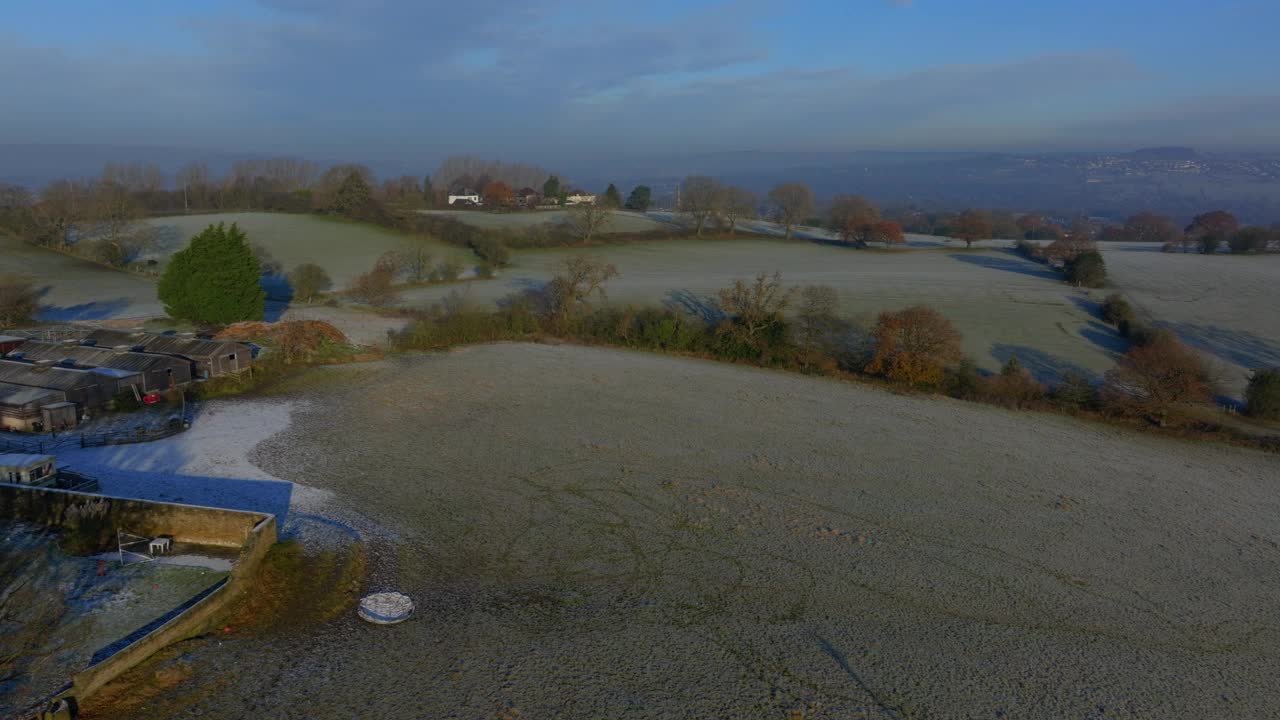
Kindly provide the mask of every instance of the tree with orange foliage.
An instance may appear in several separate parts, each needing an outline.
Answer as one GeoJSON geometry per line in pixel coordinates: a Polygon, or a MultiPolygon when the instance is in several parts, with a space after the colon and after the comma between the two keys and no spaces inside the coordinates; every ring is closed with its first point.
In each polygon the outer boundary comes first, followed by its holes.
{"type": "Polygon", "coordinates": [[[834,198],[829,213],[830,228],[839,233],[845,243],[864,246],[869,240],[867,236],[870,230],[880,219],[879,212],[873,204],[861,196],[855,195],[839,195],[834,198]]]}
{"type": "Polygon", "coordinates": [[[1107,373],[1102,395],[1110,407],[1126,414],[1148,416],[1162,424],[1169,411],[1179,405],[1205,402],[1212,398],[1212,381],[1209,369],[1203,359],[1193,350],[1181,342],[1171,333],[1158,333],[1148,342],[1133,346],[1121,359],[1117,366],[1107,373]]]}
{"type": "Polygon", "coordinates": [[[499,180],[495,180],[486,184],[483,191],[483,197],[486,203],[493,206],[505,206],[510,204],[514,198],[514,193],[510,186],[504,182],[499,180]]]}
{"type": "Polygon", "coordinates": [[[979,210],[969,209],[960,214],[950,226],[950,236],[966,242],[966,248],[971,248],[973,241],[990,238],[992,231],[992,226],[987,214],[979,210]]]}
{"type": "Polygon", "coordinates": [[[943,380],[946,367],[961,360],[961,335],[945,317],[928,306],[916,306],[895,312],[880,313],[874,334],[876,351],[865,372],[916,385],[939,385],[943,380]]]}
{"type": "Polygon", "coordinates": [[[866,242],[881,242],[888,248],[895,244],[905,243],[905,237],[902,227],[896,222],[888,220],[881,220],[872,224],[867,228],[866,237],[866,242]]]}

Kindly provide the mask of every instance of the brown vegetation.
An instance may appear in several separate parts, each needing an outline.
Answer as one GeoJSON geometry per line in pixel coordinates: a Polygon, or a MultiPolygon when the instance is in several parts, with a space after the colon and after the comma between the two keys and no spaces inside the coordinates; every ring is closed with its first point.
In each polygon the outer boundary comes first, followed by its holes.
{"type": "Polygon", "coordinates": [[[916,306],[897,312],[884,312],[880,314],[874,333],[876,348],[875,353],[865,372],[914,385],[936,386],[942,383],[946,367],[961,360],[961,336],[951,323],[937,311],[925,306],[916,306]]]}
{"type": "Polygon", "coordinates": [[[1142,344],[1134,345],[1121,359],[1117,366],[1108,372],[1102,392],[1104,400],[1111,409],[1122,414],[1147,417],[1159,423],[1165,422],[1171,412],[1179,406],[1210,401],[1213,394],[1210,372],[1203,359],[1171,334],[1161,334],[1142,344]]]}

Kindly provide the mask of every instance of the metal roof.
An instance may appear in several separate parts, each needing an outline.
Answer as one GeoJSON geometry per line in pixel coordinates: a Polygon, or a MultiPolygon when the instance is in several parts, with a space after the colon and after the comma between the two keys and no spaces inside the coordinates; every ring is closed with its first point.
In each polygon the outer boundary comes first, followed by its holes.
{"type": "Polygon", "coordinates": [[[111,368],[141,372],[146,372],[187,364],[186,361],[166,355],[121,351],[100,347],[28,341],[14,351],[29,359],[42,359],[59,361],[72,360],[78,365],[111,368]]]}
{"type": "Polygon", "coordinates": [[[206,340],[198,338],[172,335],[157,335],[145,333],[130,333],[108,330],[95,330],[85,338],[96,342],[97,347],[141,347],[144,352],[183,356],[193,358],[207,358],[217,355],[251,351],[248,346],[235,342],[206,340]]]}
{"type": "Polygon", "coordinates": [[[40,367],[27,363],[9,360],[0,360],[0,382],[33,387],[61,390],[74,390],[98,384],[100,381],[87,370],[63,368],[54,366],[40,367]]]}
{"type": "Polygon", "coordinates": [[[37,403],[43,403],[47,399],[53,398],[55,402],[65,400],[65,393],[57,390],[10,383],[0,382],[0,405],[21,406],[37,403]]]}

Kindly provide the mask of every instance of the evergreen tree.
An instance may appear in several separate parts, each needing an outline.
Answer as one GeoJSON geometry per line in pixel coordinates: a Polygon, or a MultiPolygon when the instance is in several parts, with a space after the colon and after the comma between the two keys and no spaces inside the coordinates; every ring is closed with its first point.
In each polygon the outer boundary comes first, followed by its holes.
{"type": "Polygon", "coordinates": [[[357,171],[352,171],[346,177],[335,195],[333,209],[340,214],[351,214],[363,208],[370,200],[371,193],[368,185],[357,171]]]}
{"type": "Polygon", "coordinates": [[[552,175],[543,183],[543,196],[546,198],[561,198],[563,191],[560,180],[557,176],[552,175]]]}
{"type": "Polygon", "coordinates": [[[644,212],[648,209],[651,203],[651,190],[649,186],[643,185],[638,185],[632,191],[627,199],[625,207],[628,209],[644,212]]]}
{"type": "Polygon", "coordinates": [[[614,208],[622,207],[622,199],[619,191],[614,184],[610,183],[608,186],[604,194],[604,202],[606,206],[614,208]]]}
{"type": "Polygon", "coordinates": [[[202,323],[225,324],[248,320],[262,320],[265,307],[265,293],[261,286],[261,268],[242,230],[234,222],[229,228],[221,223],[208,227],[193,238],[188,246],[172,257],[158,285],[158,295],[170,316],[202,323]]]}
{"type": "Polygon", "coordinates": [[[424,176],[423,189],[424,205],[428,208],[434,207],[435,203],[435,194],[430,175],[424,176]]]}

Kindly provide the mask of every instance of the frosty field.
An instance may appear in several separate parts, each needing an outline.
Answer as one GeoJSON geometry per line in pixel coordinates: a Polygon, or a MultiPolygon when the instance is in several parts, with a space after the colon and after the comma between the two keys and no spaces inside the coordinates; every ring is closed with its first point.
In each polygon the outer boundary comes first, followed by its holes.
{"type": "MultiPolygon", "coordinates": [[[[492,229],[520,229],[542,224],[563,224],[566,219],[566,212],[562,210],[544,210],[524,212],[497,213],[461,210],[423,210],[423,214],[450,217],[481,228],[492,229]]],[[[614,233],[639,233],[667,231],[673,229],[670,221],[654,215],[629,211],[619,211],[614,213],[608,227],[604,230],[605,234],[614,233]]]]}
{"type": "Polygon", "coordinates": [[[495,280],[456,286],[421,287],[402,293],[406,304],[424,305],[437,302],[455,289],[473,303],[485,304],[545,282],[566,257],[585,254],[599,256],[617,265],[620,275],[606,285],[610,303],[665,304],[694,310],[712,301],[716,292],[738,278],[751,279],[759,272],[779,271],[788,286],[826,284],[839,291],[842,312],[869,328],[878,312],[918,304],[929,304],[950,318],[965,337],[965,349],[985,368],[996,369],[1013,355],[1044,380],[1070,369],[1092,377],[1114,364],[1114,353],[1124,347],[1119,337],[1092,314],[1093,300],[1103,294],[1073,289],[1051,270],[1001,250],[965,250],[958,248],[864,251],[812,243],[746,239],[730,241],[687,240],[514,253],[514,263],[495,280]]]}
{"type": "Polygon", "coordinates": [[[0,235],[0,273],[12,273],[30,278],[41,291],[41,307],[37,319],[50,321],[101,320],[121,318],[144,318],[163,313],[163,308],[156,298],[154,283],[140,277],[120,272],[69,256],[29,245],[11,237],[0,235]]]}
{"type": "Polygon", "coordinates": [[[1153,245],[1124,244],[1102,248],[1111,280],[1150,319],[1177,332],[1184,341],[1205,353],[1221,368],[1225,389],[1241,392],[1252,369],[1280,366],[1280,314],[1276,309],[1280,299],[1280,256],[1244,256],[1162,253],[1153,245]]]}
{"type": "MultiPolygon", "coordinates": [[[[640,353],[562,346],[506,344],[403,356],[373,365],[309,369],[277,391],[293,412],[287,429],[264,439],[248,457],[270,476],[302,484],[311,516],[357,519],[370,553],[368,591],[396,589],[413,595],[419,612],[404,625],[375,628],[349,613],[327,624],[195,645],[184,655],[195,671],[189,681],[120,716],[131,718],[349,717],[514,718],[783,718],[1103,717],[1148,718],[1266,717],[1280,704],[1273,669],[1280,663],[1277,457],[1218,446],[1188,445],[1078,421],[888,392],[824,379],[640,353]]],[[[211,404],[239,426],[254,425],[255,401],[211,404]]]]}
{"type": "MultiPolygon", "coordinates": [[[[213,222],[237,223],[246,233],[250,241],[264,246],[283,266],[286,271],[304,262],[313,262],[326,269],[338,290],[344,287],[355,277],[369,270],[380,255],[388,250],[400,250],[412,243],[424,242],[395,232],[367,225],[328,220],[306,215],[275,213],[224,213],[220,214],[165,217],[152,220],[160,235],[159,248],[156,255],[163,258],[185,246],[192,236],[213,222]]],[[[455,257],[469,266],[476,262],[469,251],[439,243],[429,243],[436,262],[455,257]]]]}

